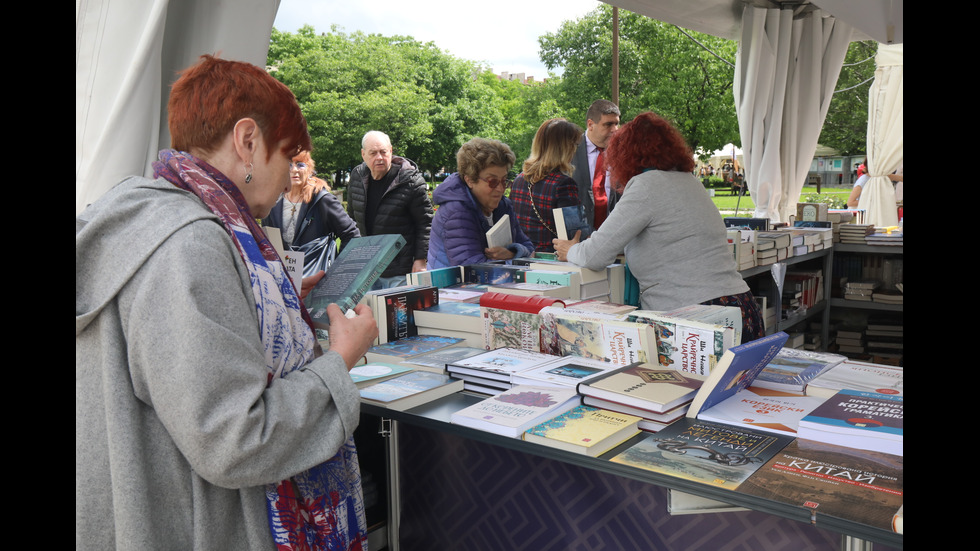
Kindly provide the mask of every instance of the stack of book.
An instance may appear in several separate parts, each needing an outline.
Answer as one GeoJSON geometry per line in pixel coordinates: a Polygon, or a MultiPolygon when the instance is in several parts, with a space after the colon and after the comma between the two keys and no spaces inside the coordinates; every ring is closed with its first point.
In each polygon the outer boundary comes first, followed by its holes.
{"type": "Polygon", "coordinates": [[[406,275],[408,285],[433,286],[440,288],[449,287],[463,283],[462,270],[460,266],[455,266],[417,272],[411,272],[406,275]]]}
{"type": "Polygon", "coordinates": [[[461,338],[467,346],[484,347],[483,328],[483,321],[479,303],[441,300],[440,303],[414,312],[414,319],[418,332],[425,334],[436,334],[451,337],[461,338]]]}
{"type": "Polygon", "coordinates": [[[894,227],[876,227],[873,232],[866,237],[866,241],[868,245],[887,246],[903,246],[903,229],[896,226],[894,227]]]}
{"type": "Polygon", "coordinates": [[[863,245],[867,244],[866,237],[874,232],[874,226],[869,224],[846,224],[841,226],[839,233],[840,243],[859,244],[863,245]]]}
{"type": "Polygon", "coordinates": [[[880,282],[876,280],[864,279],[866,280],[843,281],[842,286],[843,298],[847,300],[866,301],[871,301],[875,290],[880,286],[880,282]]]}
{"type": "Polygon", "coordinates": [[[903,355],[904,330],[903,324],[899,321],[881,316],[869,318],[865,333],[867,345],[867,352],[872,355],[874,363],[886,363],[890,365],[900,365],[903,355]]]}
{"type": "Polygon", "coordinates": [[[463,382],[440,373],[433,373],[428,371],[412,370],[359,389],[363,402],[377,405],[399,411],[403,411],[459,391],[463,389],[463,382]]]}
{"type": "Polygon", "coordinates": [[[439,304],[439,295],[438,288],[433,286],[419,286],[408,285],[397,287],[368,291],[360,301],[372,309],[380,333],[374,344],[383,343],[419,334],[415,320],[415,311],[439,304]]]}
{"type": "Polygon", "coordinates": [[[793,256],[799,256],[832,247],[834,237],[832,228],[828,227],[824,228],[810,227],[794,227],[780,230],[786,232],[795,237],[802,237],[802,243],[798,240],[794,241],[793,256]]]}
{"type": "Polygon", "coordinates": [[[753,382],[752,386],[787,392],[804,393],[808,384],[814,379],[848,359],[843,355],[817,352],[783,347],[759,374],[753,382]]]}
{"type": "Polygon", "coordinates": [[[792,235],[786,232],[780,231],[773,232],[760,232],[757,236],[757,246],[759,262],[760,265],[771,264],[778,261],[782,261],[792,255],[792,235]]]}
{"type": "Polygon", "coordinates": [[[831,222],[832,226],[833,241],[836,243],[840,241],[840,233],[842,225],[849,224],[853,222],[856,218],[854,211],[842,210],[828,210],[827,216],[827,220],[831,222]]]}
{"type": "Polygon", "coordinates": [[[597,457],[639,433],[639,417],[582,405],[581,405],[531,428],[523,434],[523,440],[592,457],[597,457]]]}
{"type": "Polygon", "coordinates": [[[856,449],[872,451],[901,456],[903,455],[904,398],[900,395],[875,393],[844,389],[828,399],[800,421],[798,435],[800,439],[816,441],[856,449]]]}
{"type": "Polygon", "coordinates": [[[513,438],[520,438],[524,432],[541,423],[568,411],[579,405],[580,401],[574,389],[520,385],[485,399],[452,414],[450,419],[451,423],[513,438]]]}
{"type": "Polygon", "coordinates": [[[904,395],[904,370],[900,367],[849,360],[845,360],[810,381],[807,386],[805,391],[807,395],[829,398],[841,390],[848,389],[894,395],[904,395]]]}
{"type": "MultiPolygon", "coordinates": [[[[627,315],[627,321],[651,325],[655,329],[657,361],[662,366],[674,369],[682,373],[704,377],[708,376],[725,352],[740,340],[741,316],[739,311],[737,322],[738,332],[732,323],[735,319],[711,319],[706,317],[711,310],[705,310],[703,314],[694,309],[689,309],[690,315],[674,315],[642,310],[637,310],[627,315]],[[697,319],[701,315],[705,322],[697,319]]],[[[730,311],[725,307],[718,307],[713,309],[727,316],[730,311]]]]}
{"type": "Polygon", "coordinates": [[[483,320],[484,347],[488,350],[505,347],[519,348],[524,350],[537,352],[541,350],[541,330],[542,322],[539,313],[543,308],[554,305],[564,306],[564,302],[557,298],[541,296],[524,296],[493,292],[486,292],[480,299],[481,316],[483,320]]]}
{"type": "Polygon", "coordinates": [[[513,387],[512,378],[514,374],[542,366],[558,360],[558,356],[514,348],[500,348],[447,363],[446,370],[449,374],[465,381],[465,389],[484,394],[496,394],[509,389],[513,387]]]}
{"type": "Polygon", "coordinates": [[[443,348],[462,345],[462,339],[458,338],[433,335],[418,335],[379,344],[372,347],[368,350],[365,356],[366,363],[383,363],[396,364],[405,362],[410,357],[431,352],[443,348]]]}
{"type": "Polygon", "coordinates": [[[757,265],[757,258],[756,243],[753,237],[757,232],[750,230],[727,229],[727,237],[729,248],[732,253],[736,263],[737,270],[741,271],[753,267],[757,265]]]}
{"type": "Polygon", "coordinates": [[[839,329],[836,333],[834,343],[838,352],[846,355],[861,355],[866,352],[865,347],[866,344],[864,330],[856,327],[845,327],[839,329]]]}

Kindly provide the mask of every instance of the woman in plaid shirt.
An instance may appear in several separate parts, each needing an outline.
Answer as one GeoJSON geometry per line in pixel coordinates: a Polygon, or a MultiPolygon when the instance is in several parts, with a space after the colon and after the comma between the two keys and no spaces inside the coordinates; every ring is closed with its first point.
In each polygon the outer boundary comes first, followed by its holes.
{"type": "Polygon", "coordinates": [[[513,183],[510,195],[517,219],[521,227],[534,244],[536,251],[554,252],[552,240],[557,237],[552,209],[580,204],[577,183],[571,178],[572,170],[571,162],[584,131],[577,125],[562,118],[546,120],[538,129],[532,144],[530,157],[523,163],[523,171],[513,183]]]}

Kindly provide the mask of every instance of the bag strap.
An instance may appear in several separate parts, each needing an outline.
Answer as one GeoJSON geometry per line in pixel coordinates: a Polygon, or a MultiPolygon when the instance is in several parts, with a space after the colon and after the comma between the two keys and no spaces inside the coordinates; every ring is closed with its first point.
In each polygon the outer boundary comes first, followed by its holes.
{"type": "Polygon", "coordinates": [[[531,189],[531,183],[525,179],[525,183],[527,187],[529,198],[532,208],[542,225],[549,231],[557,238],[561,238],[554,229],[545,222],[537,208],[535,204],[534,205],[533,193],[531,189]]]}

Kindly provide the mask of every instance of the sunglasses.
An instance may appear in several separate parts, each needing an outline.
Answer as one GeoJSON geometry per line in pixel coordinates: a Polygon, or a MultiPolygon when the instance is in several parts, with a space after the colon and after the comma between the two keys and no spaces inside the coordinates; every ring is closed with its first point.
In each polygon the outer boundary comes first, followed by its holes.
{"type": "Polygon", "coordinates": [[[479,180],[486,182],[491,189],[501,186],[505,190],[511,185],[511,181],[506,179],[500,179],[493,177],[488,178],[479,178],[479,180]]]}

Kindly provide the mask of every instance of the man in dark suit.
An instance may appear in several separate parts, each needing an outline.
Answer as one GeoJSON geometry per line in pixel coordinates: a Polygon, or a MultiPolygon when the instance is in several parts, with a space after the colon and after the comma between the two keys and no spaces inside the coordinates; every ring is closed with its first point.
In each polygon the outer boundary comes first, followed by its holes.
{"type": "Polygon", "coordinates": [[[584,207],[589,223],[594,229],[598,229],[614,206],[618,195],[611,187],[601,154],[608,144],[609,138],[619,128],[620,118],[620,110],[613,102],[601,99],[595,101],[587,111],[586,131],[580,143],[573,160],[574,170],[572,177],[577,182],[579,198],[584,207]]]}

